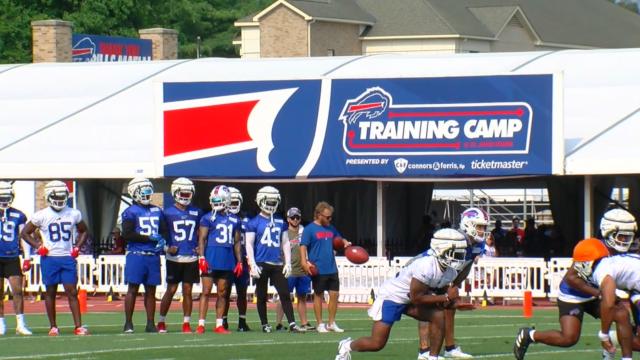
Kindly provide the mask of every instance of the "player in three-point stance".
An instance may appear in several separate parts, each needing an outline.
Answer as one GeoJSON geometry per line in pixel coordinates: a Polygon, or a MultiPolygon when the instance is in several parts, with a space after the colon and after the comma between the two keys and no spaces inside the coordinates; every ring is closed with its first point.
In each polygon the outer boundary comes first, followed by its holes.
{"type": "Polygon", "coordinates": [[[56,336],[60,334],[56,321],[56,308],[55,301],[58,284],[62,284],[66,292],[75,327],[74,335],[88,335],[87,329],[82,327],[80,311],[76,288],[78,280],[76,259],[79,255],[80,248],[87,238],[87,228],[82,218],[80,211],[67,206],[69,191],[66,184],[60,181],[51,181],[44,186],[45,200],[49,206],[35,213],[32,218],[25,226],[21,234],[22,238],[35,248],[40,256],[42,280],[46,288],[45,303],[50,325],[49,336],[56,336]],[[33,235],[36,229],[40,231],[42,242],[33,235]]]}
{"type": "Polygon", "coordinates": [[[441,349],[444,335],[444,308],[455,308],[459,297],[457,287],[449,285],[459,276],[459,271],[465,264],[467,242],[465,236],[457,230],[451,229],[442,229],[435,232],[430,246],[433,252],[412,262],[409,266],[405,267],[396,277],[388,280],[379,287],[377,297],[368,312],[369,316],[374,320],[371,336],[363,337],[352,341],[349,337],[339,343],[336,360],[349,360],[351,351],[365,352],[370,351],[379,351],[385,347],[393,324],[400,319],[403,314],[410,316],[420,321],[429,321],[429,333],[430,353],[427,360],[436,360],[441,349]]]}

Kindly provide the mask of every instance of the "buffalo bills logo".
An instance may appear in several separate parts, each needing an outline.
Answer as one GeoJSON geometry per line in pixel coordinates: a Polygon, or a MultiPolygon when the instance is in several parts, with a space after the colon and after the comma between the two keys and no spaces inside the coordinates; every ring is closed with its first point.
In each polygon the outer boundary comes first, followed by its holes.
{"type": "Polygon", "coordinates": [[[470,154],[528,154],[532,120],[532,110],[529,104],[522,102],[498,103],[394,104],[392,95],[380,87],[374,87],[368,89],[354,99],[346,101],[339,119],[344,124],[343,148],[348,155],[435,155],[470,154]]]}
{"type": "Polygon", "coordinates": [[[72,48],[72,61],[77,62],[86,62],[91,61],[93,57],[96,52],[96,44],[88,37],[84,37],[75,44],[72,48]]]}
{"type": "Polygon", "coordinates": [[[382,115],[388,106],[390,97],[385,91],[379,88],[373,88],[368,90],[356,99],[348,102],[345,106],[340,117],[341,120],[345,121],[349,124],[354,124],[362,115],[368,119],[374,119],[382,115]]]}

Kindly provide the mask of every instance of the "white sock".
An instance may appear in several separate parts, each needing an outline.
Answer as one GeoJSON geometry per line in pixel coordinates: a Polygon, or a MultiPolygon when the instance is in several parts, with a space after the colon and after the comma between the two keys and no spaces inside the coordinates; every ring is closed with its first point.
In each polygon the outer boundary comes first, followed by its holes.
{"type": "Polygon", "coordinates": [[[291,322],[290,324],[289,322],[289,328],[291,328],[295,326],[297,324],[295,322],[291,322]]]}
{"type": "Polygon", "coordinates": [[[201,326],[205,326],[205,319],[199,319],[198,321],[198,325],[201,326]]]}
{"type": "Polygon", "coordinates": [[[535,343],[534,335],[536,331],[537,330],[533,329],[531,331],[530,329],[529,335],[533,342],[534,341],[535,343]]]}
{"type": "Polygon", "coordinates": [[[630,357],[622,357],[621,360],[632,360],[632,358],[630,357]]]}
{"type": "Polygon", "coordinates": [[[18,328],[19,327],[25,327],[24,314],[16,314],[16,319],[18,328]]]}
{"type": "Polygon", "coordinates": [[[216,327],[219,327],[223,325],[223,319],[221,318],[217,318],[216,321],[216,327]]]}
{"type": "Polygon", "coordinates": [[[183,323],[189,323],[190,321],[190,316],[184,316],[183,319],[183,323]]]}
{"type": "Polygon", "coordinates": [[[2,327],[6,327],[5,319],[4,317],[0,317],[0,326],[2,327]]]}
{"type": "Polygon", "coordinates": [[[165,322],[166,318],[166,316],[159,315],[159,322],[165,322]]]}
{"type": "Polygon", "coordinates": [[[246,315],[239,315],[239,319],[246,319],[246,315]]]}
{"type": "Polygon", "coordinates": [[[352,345],[352,341],[348,341],[345,345],[346,350],[350,352],[351,350],[352,352],[351,343],[352,345]]]}

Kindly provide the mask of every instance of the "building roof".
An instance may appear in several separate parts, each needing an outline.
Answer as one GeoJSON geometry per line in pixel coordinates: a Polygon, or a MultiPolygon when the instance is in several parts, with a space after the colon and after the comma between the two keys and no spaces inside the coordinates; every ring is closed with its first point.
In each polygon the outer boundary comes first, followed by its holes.
{"type": "Polygon", "coordinates": [[[368,38],[377,37],[442,36],[487,38],[496,39],[505,26],[516,14],[525,20],[525,25],[537,36],[540,45],[547,45],[620,48],[625,47],[640,47],[640,37],[634,35],[640,33],[640,16],[606,0],[403,0],[399,1],[381,0],[279,0],[255,16],[254,21],[280,4],[292,7],[304,14],[310,19],[346,21],[370,25],[363,35],[368,38]]]}

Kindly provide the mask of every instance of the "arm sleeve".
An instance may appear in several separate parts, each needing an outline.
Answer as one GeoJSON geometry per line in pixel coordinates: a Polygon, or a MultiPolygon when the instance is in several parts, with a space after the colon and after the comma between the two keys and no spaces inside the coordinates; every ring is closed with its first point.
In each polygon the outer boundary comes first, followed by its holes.
{"type": "Polygon", "coordinates": [[[284,256],[284,260],[285,264],[291,264],[291,247],[288,234],[288,231],[284,231],[282,237],[282,248],[284,256]]]}

